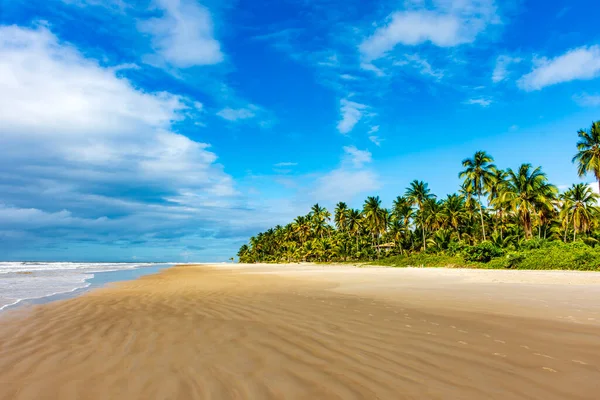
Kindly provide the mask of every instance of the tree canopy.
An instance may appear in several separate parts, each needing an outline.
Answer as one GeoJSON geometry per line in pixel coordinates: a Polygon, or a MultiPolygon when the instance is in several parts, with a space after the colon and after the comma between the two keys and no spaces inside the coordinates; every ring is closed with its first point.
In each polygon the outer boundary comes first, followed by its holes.
{"type": "MultiPolygon", "coordinates": [[[[393,199],[390,208],[386,208],[378,196],[369,196],[358,210],[343,202],[337,203],[333,215],[323,206],[315,204],[306,215],[297,216],[292,222],[257,234],[239,249],[238,255],[240,262],[270,262],[371,260],[390,255],[425,253],[448,254],[473,246],[493,247],[500,249],[516,249],[533,239],[565,242],[584,241],[595,244],[600,242],[600,218],[599,195],[586,183],[577,183],[560,193],[556,185],[551,184],[541,167],[525,163],[515,168],[502,169],[494,164],[494,158],[485,151],[477,151],[473,156],[462,161],[462,170],[458,176],[463,180],[457,192],[440,199],[433,194],[425,181],[415,180],[408,184],[403,194],[393,199]]],[[[577,153],[573,159],[581,176],[591,172],[600,182],[600,121],[592,124],[591,129],[578,131],[577,153]]]]}

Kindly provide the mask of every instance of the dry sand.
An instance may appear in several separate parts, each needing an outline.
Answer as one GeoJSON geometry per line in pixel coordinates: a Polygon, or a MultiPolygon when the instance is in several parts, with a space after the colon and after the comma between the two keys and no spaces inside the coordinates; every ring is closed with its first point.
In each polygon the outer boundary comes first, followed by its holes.
{"type": "Polygon", "coordinates": [[[154,275],[91,292],[81,297],[4,313],[0,317],[0,399],[377,399],[598,399],[600,391],[600,275],[557,272],[483,271],[428,269],[363,269],[329,266],[220,266],[179,266],[154,275]]]}

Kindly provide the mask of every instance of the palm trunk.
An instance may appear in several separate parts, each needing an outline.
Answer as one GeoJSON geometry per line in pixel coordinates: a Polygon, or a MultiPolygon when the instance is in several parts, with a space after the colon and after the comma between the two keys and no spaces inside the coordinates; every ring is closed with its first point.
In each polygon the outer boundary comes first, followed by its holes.
{"type": "Polygon", "coordinates": [[[425,232],[425,227],[423,221],[422,223],[422,230],[423,246],[423,250],[425,253],[426,249],[426,245],[425,232]]]}
{"type": "Polygon", "coordinates": [[[483,241],[486,241],[486,237],[485,230],[483,214],[482,206],[481,201],[481,195],[478,195],[478,200],[480,211],[481,222],[483,238],[483,241]]]}

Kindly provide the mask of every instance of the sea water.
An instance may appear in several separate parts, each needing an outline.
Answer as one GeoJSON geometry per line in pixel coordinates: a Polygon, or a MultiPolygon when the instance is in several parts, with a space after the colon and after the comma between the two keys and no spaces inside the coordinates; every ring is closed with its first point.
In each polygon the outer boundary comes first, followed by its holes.
{"type": "Polygon", "coordinates": [[[0,310],[22,303],[39,303],[67,297],[72,294],[111,282],[134,279],[143,275],[156,272],[174,264],[138,263],[86,263],[64,262],[0,262],[0,310]]]}

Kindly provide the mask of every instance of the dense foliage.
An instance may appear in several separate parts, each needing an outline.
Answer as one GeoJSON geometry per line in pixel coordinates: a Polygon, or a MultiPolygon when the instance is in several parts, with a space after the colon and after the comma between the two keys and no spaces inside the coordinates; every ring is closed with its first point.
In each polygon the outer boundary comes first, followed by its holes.
{"type": "MultiPolygon", "coordinates": [[[[463,180],[458,192],[439,200],[430,190],[427,183],[416,180],[410,183],[403,194],[394,199],[391,209],[384,208],[379,197],[368,197],[360,210],[351,208],[344,202],[338,203],[332,215],[327,209],[315,203],[309,213],[284,226],[277,226],[250,238],[250,243],[241,247],[238,253],[239,262],[356,261],[376,261],[384,265],[435,265],[480,266],[500,268],[524,268],[597,269],[600,262],[600,247],[595,248],[600,239],[600,218],[599,197],[587,184],[579,183],[560,193],[556,186],[550,183],[540,167],[524,164],[515,169],[502,169],[497,167],[492,156],[482,151],[462,162],[463,169],[458,176],[463,180]]],[[[573,159],[581,176],[590,173],[600,181],[600,122],[595,122],[589,130],[579,130],[578,152],[573,159]]]]}

